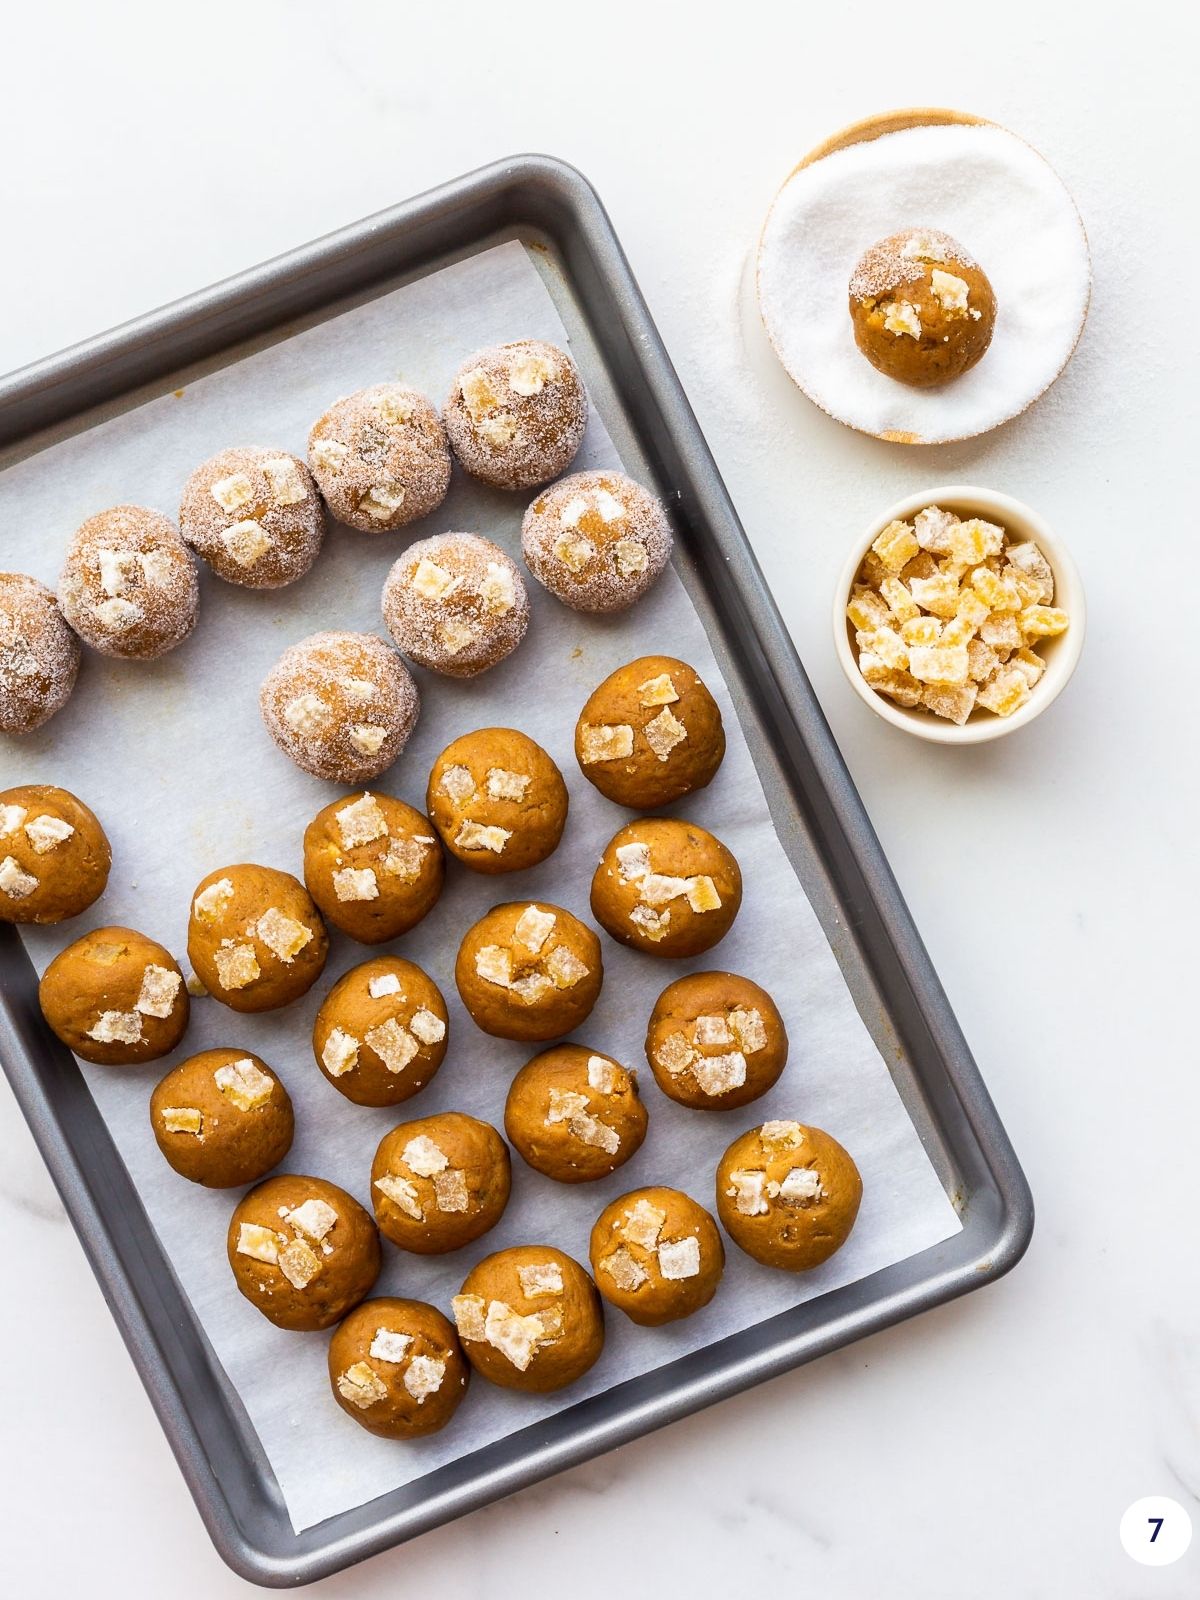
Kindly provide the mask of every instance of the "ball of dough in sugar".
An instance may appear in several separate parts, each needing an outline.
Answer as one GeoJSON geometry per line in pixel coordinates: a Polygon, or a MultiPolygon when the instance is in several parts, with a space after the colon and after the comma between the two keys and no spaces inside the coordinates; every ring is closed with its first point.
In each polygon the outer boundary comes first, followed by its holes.
{"type": "Polygon", "coordinates": [[[129,1065],[155,1059],[171,1052],[182,1039],[189,1021],[189,999],[179,965],[163,946],[137,931],[110,925],[89,932],[63,950],[48,966],[39,985],[39,999],[44,1018],[60,1040],[85,1061],[108,1065],[129,1065]]]}
{"type": "Polygon", "coordinates": [[[636,1075],[607,1056],[573,1043],[553,1047],[532,1058],[514,1077],[506,1100],[504,1123],[509,1140],[529,1166],[560,1183],[582,1183],[608,1176],[637,1152],[646,1136],[647,1114],[638,1092],[636,1075]]]}
{"type": "Polygon", "coordinates": [[[259,700],[264,722],[279,748],[305,771],[317,777],[353,786],[372,780],[394,762],[410,737],[419,715],[420,701],[415,683],[397,653],[372,634],[327,631],[310,635],[285,650],[262,684],[259,700]]]}
{"type": "Polygon", "coordinates": [[[79,640],[66,623],[52,590],[25,574],[0,572],[0,733],[21,734],[38,728],[64,706],[75,684],[81,657],[79,640]]]}
{"type": "Polygon", "coordinates": [[[323,970],[329,945],[323,923],[305,887],[289,873],[253,864],[241,864],[218,869],[201,880],[193,894],[188,930],[188,956],[198,978],[211,995],[237,1012],[259,1012],[287,1005],[308,991],[323,970]]]}
{"type": "Polygon", "coordinates": [[[325,534],[325,511],[312,478],[302,460],[284,451],[261,447],[238,447],[219,452],[194,471],[183,488],[179,518],[182,535],[218,576],[229,582],[256,589],[278,588],[298,580],[310,570],[319,552],[325,534]]]}
{"type": "Polygon", "coordinates": [[[594,1006],[604,978],[599,938],[585,924],[561,906],[523,901],[496,905],[465,934],[456,958],[455,977],[460,997],[476,1025],[493,1036],[524,1041],[545,1040],[565,1035],[582,1023],[594,1006]]]}
{"type": "Polygon", "coordinates": [[[511,1170],[508,1149],[493,1126],[464,1114],[449,1111],[401,1124],[381,1139],[371,1168],[371,1188],[377,1223],[382,1233],[400,1248],[422,1255],[445,1254],[479,1238],[499,1222],[510,1196],[511,1170]]]}
{"type": "Polygon", "coordinates": [[[227,1254],[238,1289],[274,1326],[293,1331],[313,1331],[330,1327],[367,1296],[377,1279],[382,1261],[378,1234],[370,1215],[348,1193],[331,1183],[316,1177],[287,1174],[265,1180],[245,1195],[233,1212],[227,1235],[227,1254]]]}
{"type": "Polygon", "coordinates": [[[790,1271],[805,1271],[823,1264],[846,1242],[858,1214],[863,1184],[853,1160],[840,1144],[824,1131],[789,1120],[773,1120],[751,1129],[733,1141],[720,1160],[716,1176],[717,1211],[724,1228],[740,1248],[760,1263],[790,1271]]]}
{"type": "Polygon", "coordinates": [[[694,668],[670,656],[645,656],[617,669],[592,692],[581,713],[575,729],[575,753],[583,775],[608,799],[637,810],[650,810],[670,803],[710,783],[724,758],[726,743],[720,709],[694,668]]]}
{"type": "Polygon", "coordinates": [[[645,1053],[660,1089],[673,1100],[693,1108],[725,1110],[748,1104],[768,1091],[780,1077],[788,1057],[788,1039],[783,1019],[768,993],[750,980],[721,970],[692,973],[667,986],[655,1004],[646,1035],[645,1053]]]}
{"type": "Polygon", "coordinates": [[[606,1300],[642,1326],[659,1326],[691,1315],[712,1301],[723,1274],[725,1255],[717,1225],[710,1213],[680,1190],[664,1187],[647,1187],[625,1194],[607,1206],[595,1223],[590,1238],[590,1262],[597,1287],[606,1300]]]}
{"type": "Polygon", "coordinates": [[[67,790],[48,785],[22,785],[0,792],[0,922],[52,924],[80,914],[96,901],[107,885],[111,862],[111,848],[100,822],[87,806],[67,790]]]}
{"type": "Polygon", "coordinates": [[[414,1095],[431,1080],[443,1061],[447,1048],[448,1014],[439,988],[416,964],[394,956],[383,956],[352,968],[334,985],[318,1011],[313,1030],[313,1048],[317,1063],[328,1080],[348,1099],[359,1105],[384,1106],[398,1104],[414,1095]]]}
{"type": "Polygon", "coordinates": [[[292,1144],[294,1129],[293,1106],[286,1089],[271,1068],[255,1054],[232,1048],[215,1048],[192,1056],[168,1072],[151,1093],[150,1120],[156,1142],[169,1165],[184,1178],[210,1188],[229,1188],[259,1181],[285,1157],[292,1144]]]}
{"type": "Polygon", "coordinates": [[[117,506],[85,520],[70,541],[59,581],[59,604],[68,623],[85,642],[102,654],[122,658],[155,659],[174,648],[191,634],[198,614],[199,588],[195,563],[173,522],[157,512],[136,506],[117,506]]]}
{"type": "Polygon", "coordinates": [[[457,738],[437,757],[429,777],[426,808],[447,849],[464,865],[485,875],[523,870],[545,860],[558,847],[566,821],[569,798],[560,770],[545,750],[520,731],[506,728],[484,728],[457,738]]]}
{"type": "Polygon", "coordinates": [[[586,471],[561,480],[538,496],[527,509],[522,526],[523,558],[536,578],[557,598],[578,611],[610,614],[630,607],[652,587],[669,560],[674,539],[665,509],[643,486],[617,471],[586,471]]]}
{"type": "Polygon", "coordinates": [[[334,1398],[348,1416],[372,1434],[391,1439],[412,1439],[438,1432],[450,1422],[467,1389],[470,1372],[453,1325],[433,1306],[414,1300],[382,1297],[361,1303],[340,1323],[331,1338],[328,1353],[329,1378],[334,1398]]]}
{"type": "Polygon", "coordinates": [[[308,889],[327,922],[361,943],[375,944],[395,939],[415,926],[432,908],[443,890],[445,871],[444,854],[430,820],[400,800],[381,793],[363,791],[345,796],[323,808],[305,830],[303,851],[304,875],[308,889]]]}
{"type": "Polygon", "coordinates": [[[382,609],[385,623],[399,649],[420,665],[449,677],[470,678],[493,667],[515,651],[529,626],[529,600],[521,575],[509,556],[494,542],[474,533],[451,532],[414,542],[392,567],[383,588],[382,609]]]}
{"type": "Polygon", "coordinates": [[[713,947],[728,931],[740,908],[742,890],[740,868],[730,851],[712,834],[694,824],[671,818],[644,818],[626,825],[610,840],[593,877],[591,893],[592,914],[616,940],[646,953],[669,958],[695,956],[713,947]]]}
{"type": "Polygon", "coordinates": [[[434,407],[420,392],[399,384],[385,383],[362,390],[336,401],[313,425],[308,440],[308,463],[331,512],[339,522],[368,533],[393,531],[435,510],[445,498],[450,483],[451,461],[445,431],[434,407]]]}
{"type": "Polygon", "coordinates": [[[485,348],[468,359],[457,372],[444,412],[446,429],[455,454],[465,471],[495,487],[509,490],[528,489],[546,482],[564,472],[579,450],[587,422],[588,402],[583,380],[570,356],[557,347],[534,339],[485,348]]]}
{"type": "Polygon", "coordinates": [[[496,1252],[475,1265],[451,1303],[464,1353],[479,1375],[502,1387],[534,1393],[555,1392],[579,1378],[597,1361],[604,1344],[603,1308],[590,1276],[573,1258],[550,1246],[528,1245],[496,1252]]]}

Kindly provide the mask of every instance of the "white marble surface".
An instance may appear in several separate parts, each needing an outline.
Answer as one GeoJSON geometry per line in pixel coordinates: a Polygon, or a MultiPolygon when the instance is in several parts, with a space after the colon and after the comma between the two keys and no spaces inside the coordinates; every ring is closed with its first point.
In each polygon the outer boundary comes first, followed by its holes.
{"type": "MultiPolygon", "coordinates": [[[[1140,1495],[1172,1494],[1200,1521],[1200,1321],[1195,1273],[1197,1050],[1191,987],[1195,953],[1197,724],[1187,588],[1196,581],[1193,262],[1194,24],[1160,6],[941,8],[932,24],[751,3],[729,8],[639,4],[410,7],[212,0],[206,7],[26,8],[6,21],[6,249],[0,253],[0,368],[24,362],[502,153],[537,147],[574,160],[599,186],[1031,1180],[1040,1227],[1027,1260],[1004,1282],[564,1476],[319,1586],[328,1596],[525,1594],[706,1593],[805,1585],[833,1599],[1189,1596],[1200,1590],[1200,1540],[1177,1566],[1150,1572],[1129,1562],[1116,1538],[1121,1511],[1140,1495]],[[774,366],[740,292],[746,250],[777,182],[810,144],[852,118],[902,102],[962,104],[1021,131],[1054,162],[1078,198],[1094,247],[1097,292],[1082,349],[1057,389],[1021,421],[978,443],[913,454],[853,437],[812,410],[774,366]],[[848,538],[886,499],[946,478],[977,479],[1034,502],[1070,541],[1089,591],[1090,639],[1076,681],[1044,718],[1020,736],[969,752],[909,742],[868,714],[840,678],[828,638],[828,597],[848,538]],[[1011,863],[1038,862],[1037,895],[1015,893],[1011,863]],[[595,1556],[638,1540],[637,1572],[595,1556]]],[[[207,1600],[248,1591],[218,1564],[7,1089],[0,1088],[0,1189],[7,1313],[0,1322],[0,1592],[22,1596],[169,1594],[207,1600]]]]}

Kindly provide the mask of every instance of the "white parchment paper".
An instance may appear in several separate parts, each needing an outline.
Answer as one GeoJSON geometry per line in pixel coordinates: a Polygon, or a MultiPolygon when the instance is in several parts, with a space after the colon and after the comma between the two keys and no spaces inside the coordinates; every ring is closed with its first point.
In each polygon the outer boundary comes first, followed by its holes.
{"type": "MultiPolygon", "coordinates": [[[[591,619],[565,609],[530,581],[534,620],[524,645],[502,666],[467,685],[420,673],[423,715],[407,750],[377,786],[422,807],[426,775],[439,749],[459,734],[489,723],[521,727],[559,762],[571,792],[571,815],[561,849],[538,868],[497,881],[452,866],[441,903],[397,948],[435,977],[451,1009],[450,1049],[439,1075],[417,1099],[393,1110],[353,1107],[324,1080],[311,1058],[310,1031],[317,1006],[337,976],[375,952],[334,934],[327,972],[305,1000],[280,1013],[243,1017],[200,999],[183,1050],[143,1069],[82,1068],[178,1276],[261,1438],[297,1531],[368,1500],[576,1401],[922,1250],[960,1228],[773,829],[760,784],[697,613],[671,569],[642,603],[620,619],[591,619]],[[561,1187],[514,1160],[514,1196],[500,1225],[482,1241],[444,1258],[409,1257],[386,1243],[378,1292],[423,1297],[445,1309],[475,1259],[511,1243],[552,1242],[584,1262],[592,1220],[614,1196],[646,1182],[678,1185],[712,1208],[712,1171],[733,1136],[767,1117],[792,1117],[827,1128],[849,1148],[864,1175],[864,1205],[850,1242],[824,1268],[800,1278],[759,1267],[733,1247],[717,1299],[696,1317],[660,1330],[641,1330],[611,1311],[605,1353],[583,1381],[556,1397],[522,1397],[476,1380],[449,1429],[409,1445],[372,1438],[342,1414],[326,1390],[326,1335],[278,1331],[235,1291],[225,1256],[225,1229],[237,1194],[208,1192],[181,1179],[162,1161],[148,1125],[148,1093],[163,1071],[194,1051],[225,1044],[256,1051],[280,1072],[295,1102],[298,1132],[285,1168],[331,1178],[370,1207],[369,1168],[378,1139],[405,1117],[457,1108],[500,1125],[508,1081],[534,1048],[491,1039],[477,1031],[458,1002],[451,971],[461,932],[495,901],[526,895],[558,902],[586,917],[590,877],[604,843],[629,818],[581,778],[571,752],[574,720],[590,689],[626,659],[664,648],[694,664],[722,704],[729,753],[715,783],[680,809],[726,841],[743,867],[746,897],[737,924],[716,951],[689,963],[657,961],[604,940],[606,986],[578,1039],[642,1070],[650,1133],[638,1155],[603,1183],[561,1187]],[[657,993],[683,971],[716,965],[749,975],[774,994],[789,1027],[792,1055],[780,1083],[756,1105],[727,1113],[689,1112],[659,1093],[641,1053],[645,1024],[657,993]]],[[[107,922],[139,927],[183,957],[190,893],[201,876],[222,865],[251,860],[300,874],[303,826],[338,791],[296,770],[269,740],[256,709],[259,681],[285,646],[322,627],[381,630],[379,589],[404,536],[368,536],[334,526],[316,567],[303,582],[276,593],[248,593],[203,575],[201,621],[186,645],[154,664],[114,663],[88,652],[74,697],[59,717],[25,740],[0,739],[0,786],[53,781],[74,790],[97,811],[113,842],[114,868],[106,896],[77,923],[26,934],[38,971],[72,938],[107,922]]],[[[174,515],[185,475],[211,452],[239,442],[277,446],[303,455],[308,424],[335,395],[398,377],[442,400],[459,361],[477,346],[525,336],[568,342],[550,296],[519,243],[501,245],[306,331],[26,460],[0,475],[0,552],[4,564],[54,583],[66,539],[84,517],[111,503],[139,502],[174,515]]],[[[483,489],[457,471],[448,501],[418,532],[478,528],[518,555],[522,500],[483,489]]],[[[620,464],[600,419],[593,413],[576,469],[620,464]]]]}

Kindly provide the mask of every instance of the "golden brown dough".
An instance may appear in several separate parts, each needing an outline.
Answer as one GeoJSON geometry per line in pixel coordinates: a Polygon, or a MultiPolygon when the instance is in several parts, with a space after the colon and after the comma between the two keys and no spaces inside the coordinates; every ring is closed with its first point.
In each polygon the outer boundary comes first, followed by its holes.
{"type": "Polygon", "coordinates": [[[561,1044],[542,1052],[526,1063],[513,1079],[506,1101],[504,1120],[508,1139],[532,1168],[563,1183],[579,1183],[605,1177],[629,1160],[644,1142],[648,1116],[638,1093],[636,1076],[610,1057],[576,1044],[561,1044]]]}
{"type": "Polygon", "coordinates": [[[856,344],[872,365],[889,377],[914,387],[928,387],[957,378],[973,367],[988,350],[996,319],[996,299],[987,275],[959,243],[939,230],[921,227],[908,229],[879,241],[862,255],[850,280],[849,304],[856,344]]]}
{"type": "Polygon", "coordinates": [[[394,956],[382,956],[352,968],[334,985],[318,1011],[313,1030],[313,1051],[324,1076],[348,1099],[360,1105],[389,1106],[408,1100],[432,1079],[445,1057],[448,1038],[448,1014],[439,988],[417,965],[394,956]]]}
{"type": "Polygon", "coordinates": [[[372,1199],[379,1228],[397,1246],[417,1254],[431,1255],[456,1250],[482,1236],[501,1220],[511,1189],[511,1166],[507,1148],[493,1126],[461,1113],[445,1112],[398,1125],[381,1140],[371,1170],[372,1199]]]}
{"type": "Polygon", "coordinates": [[[293,1105],[284,1085],[260,1057],[243,1050],[225,1047],[195,1054],[167,1073],[151,1093],[150,1122],[159,1148],[170,1166],[184,1178],[211,1188],[228,1188],[258,1181],[287,1155],[294,1135],[293,1105]]]}
{"type": "Polygon", "coordinates": [[[172,1051],[182,1038],[189,1020],[189,998],[178,963],[162,945],[135,930],[112,925],[91,931],[67,947],[48,966],[39,985],[39,1000],[47,1023],[63,1043],[84,1060],[107,1065],[129,1065],[155,1059],[172,1051]]]}
{"type": "Polygon", "coordinates": [[[626,1193],[606,1207],[593,1227],[590,1240],[590,1258],[596,1285],[604,1298],[642,1326],[657,1326],[686,1317],[708,1304],[715,1294],[724,1270],[724,1250],[715,1221],[705,1209],[683,1192],[668,1187],[648,1187],[626,1193]]]}
{"type": "Polygon", "coordinates": [[[79,915],[97,900],[106,887],[111,864],[111,849],[103,828],[93,812],[69,791],[49,785],[24,785],[0,792],[0,922],[51,924],[79,915]]]}
{"type": "Polygon", "coordinates": [[[453,741],[437,758],[430,774],[427,792],[427,809],[447,849],[464,865],[485,875],[523,870],[544,860],[557,848],[566,822],[569,800],[562,774],[550,756],[528,736],[512,728],[479,728],[453,741]]]}
{"type": "Polygon", "coordinates": [[[382,1297],[363,1302],[347,1315],[332,1335],[328,1353],[328,1368],[333,1397],[350,1418],[371,1433],[390,1439],[418,1438],[439,1431],[449,1423],[466,1392],[470,1373],[453,1325],[433,1306],[414,1300],[382,1297]]]}
{"type": "Polygon", "coordinates": [[[695,956],[713,947],[727,933],[740,908],[742,888],[740,869],[731,852],[716,837],[695,824],[671,818],[642,818],[623,827],[609,842],[593,877],[590,902],[594,916],[616,940],[648,954],[669,958],[695,956]]]}
{"type": "Polygon", "coordinates": [[[603,969],[599,940],[593,931],[562,906],[522,901],[496,905],[465,934],[456,958],[455,980],[464,1005],[481,1030],[501,1038],[535,1041],[558,1037],[577,1027],[591,1011],[602,987],[603,969]]]}
{"type": "Polygon", "coordinates": [[[483,1259],[471,1270],[451,1305],[466,1358],[480,1375],[502,1387],[537,1393],[557,1391],[582,1376],[597,1360],[605,1342],[601,1302],[589,1275],[572,1258],[550,1246],[530,1245],[504,1250],[483,1259]]]}
{"type": "Polygon", "coordinates": [[[653,810],[710,784],[720,766],[726,747],[722,718],[716,702],[694,669],[675,657],[644,656],[616,670],[595,689],[582,710],[575,730],[575,753],[583,775],[610,800],[639,811],[653,810]]]}
{"type": "Polygon", "coordinates": [[[431,910],[443,891],[445,868],[443,851],[431,823],[423,814],[398,799],[377,792],[357,791],[325,806],[305,829],[303,854],[305,884],[327,922],[361,943],[376,944],[392,940],[411,930],[431,910]]]}
{"type": "Polygon", "coordinates": [[[806,1271],[821,1265],[845,1243],[856,1220],[862,1195],[862,1180],[851,1157],[833,1137],[821,1130],[788,1120],[771,1120],[735,1139],[721,1159],[716,1174],[717,1214],[735,1244],[762,1264],[790,1271],[806,1271]]]}
{"type": "Polygon", "coordinates": [[[727,972],[711,971],[690,974],[667,986],[656,1003],[647,1030],[645,1053],[660,1089],[678,1103],[695,1108],[724,1110],[748,1104],[768,1091],[780,1077],[788,1057],[788,1039],[783,1019],[768,993],[750,980],[727,972]]]}
{"type": "Polygon", "coordinates": [[[218,869],[203,878],[192,896],[187,953],[198,978],[211,995],[237,1012],[258,1012],[281,1007],[304,995],[323,971],[329,945],[322,920],[306,889],[290,874],[250,863],[218,869]]]}

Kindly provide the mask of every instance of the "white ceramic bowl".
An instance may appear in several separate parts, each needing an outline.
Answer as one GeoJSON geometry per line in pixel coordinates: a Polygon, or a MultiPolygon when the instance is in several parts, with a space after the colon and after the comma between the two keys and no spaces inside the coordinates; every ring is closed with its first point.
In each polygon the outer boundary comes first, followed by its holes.
{"type": "Polygon", "coordinates": [[[849,683],[864,702],[884,720],[920,738],[943,744],[976,744],[1010,734],[1029,723],[1051,704],[1068,682],[1082,652],[1086,623],[1085,597],[1079,574],[1066,548],[1047,523],[1026,504],[995,491],[967,484],[934,487],[908,496],[887,508],[862,534],[847,558],[835,597],[833,612],[834,647],[849,683]],[[1038,649],[1047,668],[1025,704],[1006,719],[980,708],[961,726],[921,709],[907,709],[869,687],[858,670],[853,628],[846,615],[846,605],[863,558],[878,534],[893,520],[907,520],[931,504],[965,517],[977,517],[999,524],[1014,541],[1033,540],[1039,545],[1054,572],[1055,587],[1054,605],[1067,611],[1071,621],[1066,633],[1039,642],[1038,649]]]}

